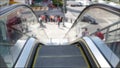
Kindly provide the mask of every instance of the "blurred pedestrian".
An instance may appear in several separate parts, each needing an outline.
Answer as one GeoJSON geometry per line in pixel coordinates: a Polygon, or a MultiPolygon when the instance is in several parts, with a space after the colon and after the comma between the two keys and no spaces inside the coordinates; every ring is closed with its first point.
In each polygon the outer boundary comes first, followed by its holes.
{"type": "Polygon", "coordinates": [[[104,35],[100,30],[98,27],[96,34],[95,32],[95,36],[99,37],[102,41],[104,39],[104,35]]]}
{"type": "Polygon", "coordinates": [[[72,24],[72,18],[70,19],[71,21],[72,24]]]}
{"type": "Polygon", "coordinates": [[[61,17],[59,16],[57,17],[58,27],[60,27],[61,19],[61,17]]]}
{"type": "Polygon", "coordinates": [[[53,22],[54,22],[54,16],[52,14],[50,17],[50,21],[53,22]]]}
{"type": "Polygon", "coordinates": [[[56,24],[57,20],[57,16],[58,18],[57,14],[54,18],[56,24]]]}
{"type": "Polygon", "coordinates": [[[39,20],[40,27],[45,27],[42,22],[43,22],[42,18],[41,17],[40,15],[38,20],[39,20]]]}
{"type": "Polygon", "coordinates": [[[85,29],[82,33],[82,37],[87,36],[89,36],[88,28],[83,28],[85,29]]]}
{"type": "Polygon", "coordinates": [[[45,15],[41,15],[42,22],[45,22],[45,15]]]}

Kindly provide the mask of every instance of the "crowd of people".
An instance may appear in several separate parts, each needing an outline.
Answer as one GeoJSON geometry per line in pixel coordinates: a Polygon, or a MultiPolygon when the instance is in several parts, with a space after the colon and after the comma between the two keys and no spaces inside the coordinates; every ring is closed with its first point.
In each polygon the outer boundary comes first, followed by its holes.
{"type": "Polygon", "coordinates": [[[43,26],[43,23],[49,23],[47,22],[54,23],[58,24],[58,27],[60,27],[60,25],[63,21],[63,17],[62,17],[58,15],[53,16],[55,15],[47,15],[45,12],[44,15],[40,15],[39,18],[40,27],[41,26],[43,26]]]}

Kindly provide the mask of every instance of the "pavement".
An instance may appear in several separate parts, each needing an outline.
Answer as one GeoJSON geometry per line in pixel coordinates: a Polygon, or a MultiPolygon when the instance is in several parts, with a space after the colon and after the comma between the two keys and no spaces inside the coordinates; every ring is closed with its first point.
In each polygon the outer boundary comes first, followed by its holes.
{"type": "MultiPolygon", "coordinates": [[[[39,24],[36,24],[34,28],[35,31],[35,29],[38,30],[33,32],[36,34],[34,34],[38,39],[38,40],[47,43],[45,42],[50,43],[51,43],[51,39],[53,43],[54,42],[55,43],[56,41],[56,45],[57,44],[59,40],[59,44],[61,40],[62,43],[63,41],[66,42],[68,41],[65,39],[63,39],[65,35],[72,25],[76,17],[70,12],[68,11],[65,15],[66,18],[68,18],[68,21],[63,22],[65,23],[65,27],[64,27],[62,22],[60,25],[60,26],[59,28],[57,22],[50,22],[44,23],[43,21],[43,24],[47,27],[45,28],[40,28],[39,24]],[[72,18],[72,22],[71,20],[72,18]],[[46,38],[45,36],[46,34],[46,38]]],[[[50,15],[57,15],[64,16],[62,12],[61,13],[61,9],[52,9],[54,10],[44,11],[35,11],[35,12],[37,15],[42,14],[45,12],[50,15]]]]}

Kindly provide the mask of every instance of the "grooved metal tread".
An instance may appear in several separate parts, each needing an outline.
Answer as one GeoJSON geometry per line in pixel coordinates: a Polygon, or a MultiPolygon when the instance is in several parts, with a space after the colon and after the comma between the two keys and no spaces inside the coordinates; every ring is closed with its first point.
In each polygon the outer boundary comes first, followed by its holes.
{"type": "Polygon", "coordinates": [[[80,50],[77,46],[69,45],[67,46],[44,46],[37,48],[39,49],[37,53],[36,54],[36,60],[33,62],[35,62],[34,67],[45,68],[87,68],[87,65],[82,55],[80,50]]]}

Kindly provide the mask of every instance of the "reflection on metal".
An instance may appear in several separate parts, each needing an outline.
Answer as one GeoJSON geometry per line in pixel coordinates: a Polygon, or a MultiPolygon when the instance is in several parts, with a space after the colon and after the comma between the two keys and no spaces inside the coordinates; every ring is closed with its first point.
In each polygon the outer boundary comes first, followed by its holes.
{"type": "Polygon", "coordinates": [[[22,53],[19,58],[15,66],[15,68],[21,67],[25,67],[26,62],[27,64],[27,60],[28,60],[32,50],[34,47],[36,40],[34,38],[30,38],[27,42],[22,52],[22,53]]]}
{"type": "Polygon", "coordinates": [[[96,46],[104,56],[106,59],[114,68],[117,67],[117,66],[120,61],[120,60],[114,53],[114,51],[113,53],[111,49],[110,51],[110,49],[103,41],[96,37],[91,37],[91,38],[96,45],[96,46]]]}
{"type": "Polygon", "coordinates": [[[85,40],[93,54],[101,67],[104,68],[110,68],[111,67],[107,61],[104,57],[96,46],[93,42],[92,40],[87,37],[83,37],[84,41],[85,40]]]}

